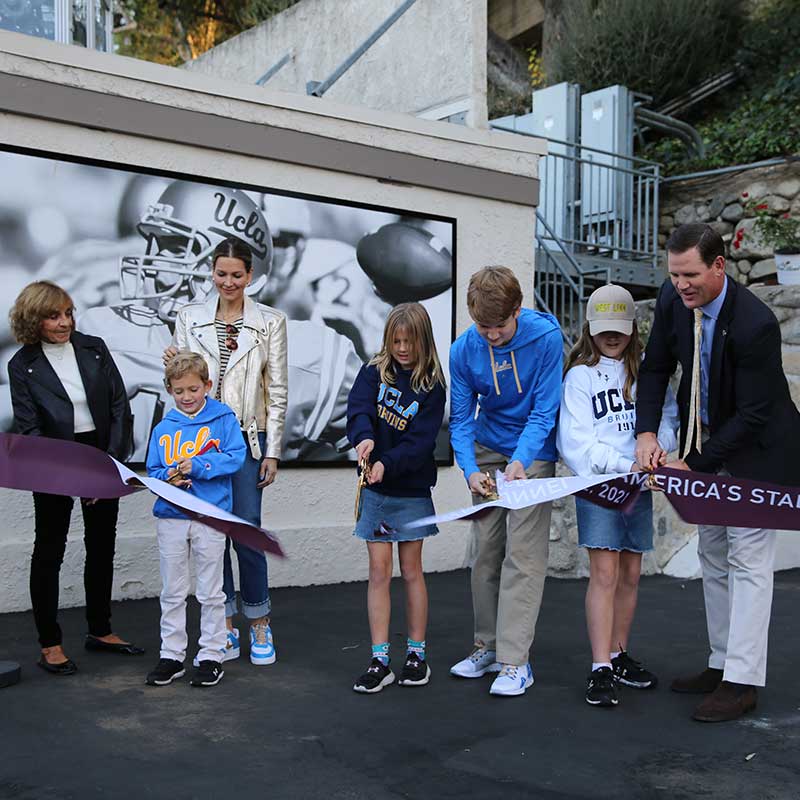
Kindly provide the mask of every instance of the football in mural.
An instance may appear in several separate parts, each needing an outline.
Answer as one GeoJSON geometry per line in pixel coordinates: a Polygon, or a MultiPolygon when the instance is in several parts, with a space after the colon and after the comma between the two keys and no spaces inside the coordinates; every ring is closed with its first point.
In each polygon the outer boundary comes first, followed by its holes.
{"type": "Polygon", "coordinates": [[[373,282],[378,293],[390,304],[413,300],[418,301],[434,297],[450,288],[452,281],[452,264],[451,253],[440,239],[424,228],[399,222],[385,225],[376,231],[363,237],[357,246],[357,259],[360,266],[373,282]]]}

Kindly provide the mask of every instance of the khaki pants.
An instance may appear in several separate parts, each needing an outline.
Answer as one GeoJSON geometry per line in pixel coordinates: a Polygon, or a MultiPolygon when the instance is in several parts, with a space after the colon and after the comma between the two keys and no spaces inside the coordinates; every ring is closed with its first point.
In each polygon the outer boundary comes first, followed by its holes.
{"type": "MultiPolygon", "coordinates": [[[[493,509],[471,524],[477,554],[472,568],[471,583],[475,624],[475,641],[497,651],[497,661],[518,666],[528,662],[541,602],[548,562],[551,503],[542,504],[517,510],[493,509]]],[[[496,452],[475,443],[476,460],[481,471],[488,471],[493,477],[496,469],[504,470],[509,460],[496,452]]],[[[526,473],[529,478],[553,477],[555,470],[555,463],[535,460],[526,473]]],[[[480,503],[482,498],[475,497],[473,502],[480,503]]]]}
{"type": "MultiPolygon", "coordinates": [[[[723,670],[723,680],[764,687],[766,679],[769,622],[771,616],[776,535],[774,530],[723,526],[698,525],[698,556],[701,564],[706,616],[710,647],[709,667],[723,670]]],[[[702,425],[702,442],[706,442],[711,435],[706,425],[702,425]]],[[[718,475],[730,475],[723,468],[718,475]]]]}
{"type": "Polygon", "coordinates": [[[773,530],[720,526],[699,525],[698,555],[701,565],[708,632],[711,650],[708,667],[724,670],[723,680],[758,686],[765,686],[769,627],[773,593],[773,577],[776,535],[773,530]]]}

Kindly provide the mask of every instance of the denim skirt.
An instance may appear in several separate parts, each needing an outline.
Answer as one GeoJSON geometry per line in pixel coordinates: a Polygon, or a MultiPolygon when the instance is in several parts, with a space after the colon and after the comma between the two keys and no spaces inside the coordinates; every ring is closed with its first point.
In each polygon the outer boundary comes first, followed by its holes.
{"type": "Polygon", "coordinates": [[[577,516],[579,545],[583,547],[642,553],[653,549],[652,491],[642,491],[636,502],[628,513],[613,509],[604,508],[578,496],[575,500],[577,516]]]}
{"type": "Polygon", "coordinates": [[[354,530],[354,535],[366,541],[375,542],[399,542],[420,540],[439,533],[436,525],[428,525],[420,528],[404,529],[405,525],[419,518],[430,516],[435,513],[431,497],[399,497],[384,495],[365,487],[362,491],[361,500],[362,505],[361,514],[354,530]]]}

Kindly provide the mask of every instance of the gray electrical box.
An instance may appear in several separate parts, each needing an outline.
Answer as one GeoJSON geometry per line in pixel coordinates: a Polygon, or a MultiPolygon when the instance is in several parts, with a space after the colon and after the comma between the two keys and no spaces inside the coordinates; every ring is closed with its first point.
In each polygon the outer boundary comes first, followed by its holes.
{"type": "Polygon", "coordinates": [[[633,176],[618,170],[631,169],[632,162],[628,157],[633,156],[633,97],[626,87],[615,85],[583,95],[581,99],[581,159],[581,220],[584,226],[593,226],[592,236],[584,232],[584,238],[602,244],[613,244],[621,239],[622,229],[631,220],[633,176]],[[585,148],[594,148],[607,152],[597,152],[585,148]]]}
{"type": "MultiPolygon", "coordinates": [[[[539,161],[540,195],[539,211],[557,237],[568,240],[572,238],[574,213],[576,207],[577,191],[575,161],[577,147],[570,145],[578,140],[578,108],[580,89],[577,84],[564,82],[532,93],[532,111],[526,115],[506,117],[491,121],[495,124],[519,132],[559,141],[548,141],[548,155],[539,161]]],[[[544,231],[539,231],[539,235],[546,239],[549,235],[544,231]]],[[[548,247],[557,245],[547,241],[548,247]]]]}
{"type": "MultiPolygon", "coordinates": [[[[578,106],[581,88],[576,84],[563,82],[532,93],[532,112],[528,115],[531,132],[554,141],[548,142],[548,155],[540,161],[540,212],[556,236],[568,241],[574,238],[573,224],[577,191],[575,162],[576,148],[570,144],[578,141],[578,106]]],[[[540,231],[539,235],[543,237],[547,246],[557,248],[557,244],[548,240],[547,231],[540,231]]]]}

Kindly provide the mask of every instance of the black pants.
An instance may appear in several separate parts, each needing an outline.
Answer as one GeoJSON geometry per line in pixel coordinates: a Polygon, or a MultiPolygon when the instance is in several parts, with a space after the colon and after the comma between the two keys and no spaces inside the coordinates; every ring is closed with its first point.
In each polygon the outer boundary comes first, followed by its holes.
{"type": "MultiPolygon", "coordinates": [[[[59,590],[59,574],[64,555],[73,504],[72,497],[33,492],[35,515],[35,542],[31,561],[30,590],[34,616],[41,646],[50,647],[62,644],[62,633],[57,621],[59,590]]],[[[84,578],[88,632],[96,637],[111,634],[110,620],[111,616],[110,604],[113,574],[113,563],[119,499],[99,500],[93,505],[81,504],[85,530],[84,538],[86,555],[85,559],[84,578]]]]}

